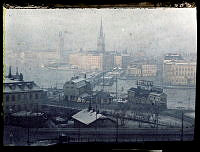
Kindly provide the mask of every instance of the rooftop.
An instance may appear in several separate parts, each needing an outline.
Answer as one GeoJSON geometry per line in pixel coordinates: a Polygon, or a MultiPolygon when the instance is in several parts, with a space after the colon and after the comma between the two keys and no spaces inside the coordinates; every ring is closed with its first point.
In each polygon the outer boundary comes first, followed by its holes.
{"type": "Polygon", "coordinates": [[[16,80],[12,80],[8,78],[5,78],[5,81],[2,83],[11,83],[24,82],[22,81],[16,80]]]}
{"type": "Polygon", "coordinates": [[[12,116],[27,116],[25,117],[30,116],[41,116],[44,114],[42,113],[34,113],[26,111],[19,111],[21,112],[13,113],[12,116]]]}
{"type": "Polygon", "coordinates": [[[128,90],[134,91],[136,96],[144,97],[148,97],[149,94],[155,95],[159,95],[163,93],[163,90],[160,88],[155,87],[151,87],[151,89],[150,90],[146,90],[141,88],[131,88],[128,90]]]}
{"type": "Polygon", "coordinates": [[[97,120],[97,119],[106,118],[105,116],[101,114],[97,114],[96,111],[90,110],[89,112],[88,109],[85,109],[81,111],[72,116],[72,118],[81,122],[87,125],[88,125],[97,120]]]}
{"type": "Polygon", "coordinates": [[[34,91],[40,91],[43,90],[32,81],[26,81],[12,80],[8,78],[6,78],[3,84],[4,87],[3,90],[4,93],[21,92],[34,91]]]}
{"type": "Polygon", "coordinates": [[[72,82],[77,83],[85,80],[85,78],[80,78],[76,79],[73,79],[72,82]]]}
{"type": "Polygon", "coordinates": [[[196,62],[180,61],[167,61],[169,62],[165,62],[165,64],[170,64],[183,65],[196,65],[196,62]]]}

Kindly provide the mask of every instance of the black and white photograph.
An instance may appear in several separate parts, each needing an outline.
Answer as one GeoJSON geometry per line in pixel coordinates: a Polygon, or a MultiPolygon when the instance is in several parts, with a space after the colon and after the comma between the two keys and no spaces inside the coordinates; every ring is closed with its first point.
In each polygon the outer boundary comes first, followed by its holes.
{"type": "Polygon", "coordinates": [[[50,146],[60,144],[83,143],[132,143],[166,141],[194,141],[195,115],[196,90],[197,50],[197,13],[196,8],[183,8],[157,7],[152,9],[144,8],[79,8],[57,9],[3,9],[3,103],[4,119],[3,146],[50,146]]]}

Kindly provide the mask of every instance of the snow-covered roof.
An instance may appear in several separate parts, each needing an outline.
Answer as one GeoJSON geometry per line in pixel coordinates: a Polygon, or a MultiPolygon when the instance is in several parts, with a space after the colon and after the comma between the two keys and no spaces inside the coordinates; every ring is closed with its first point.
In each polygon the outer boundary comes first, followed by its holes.
{"type": "Polygon", "coordinates": [[[83,98],[89,96],[89,94],[88,93],[84,93],[79,96],[79,97],[83,98]]]}
{"type": "Polygon", "coordinates": [[[4,83],[4,85],[3,92],[5,93],[20,92],[35,91],[39,91],[43,90],[32,81],[20,81],[8,79],[6,79],[4,83]]]}
{"type": "Polygon", "coordinates": [[[76,79],[72,80],[72,82],[77,83],[82,81],[86,79],[83,78],[78,78],[80,79],[76,79]]]}
{"type": "Polygon", "coordinates": [[[44,114],[42,113],[36,113],[25,111],[19,111],[21,112],[13,113],[12,116],[41,116],[44,114]]]}
{"type": "Polygon", "coordinates": [[[90,110],[89,112],[88,109],[85,109],[81,111],[72,116],[72,118],[81,122],[87,125],[88,125],[93,122],[97,120],[97,119],[106,118],[104,115],[100,114],[96,114],[96,111],[90,110]]]}
{"type": "Polygon", "coordinates": [[[162,93],[163,92],[159,93],[155,92],[151,92],[150,95],[160,96],[162,93]]]}
{"type": "Polygon", "coordinates": [[[74,84],[75,82],[76,87],[79,88],[80,88],[86,85],[86,81],[85,78],[80,78],[71,80],[74,84]]]}
{"type": "Polygon", "coordinates": [[[5,83],[13,83],[20,82],[22,81],[16,80],[12,80],[8,78],[5,78],[4,84],[5,83]]]}

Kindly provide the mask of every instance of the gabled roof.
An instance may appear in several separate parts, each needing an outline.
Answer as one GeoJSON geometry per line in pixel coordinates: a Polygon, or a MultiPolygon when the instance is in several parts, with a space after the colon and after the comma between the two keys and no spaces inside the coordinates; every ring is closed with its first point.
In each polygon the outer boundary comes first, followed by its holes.
{"type": "Polygon", "coordinates": [[[100,114],[96,114],[96,111],[90,110],[89,112],[88,109],[85,109],[81,111],[72,116],[73,119],[78,120],[78,121],[87,125],[88,125],[95,121],[99,119],[106,118],[104,115],[100,114]]]}

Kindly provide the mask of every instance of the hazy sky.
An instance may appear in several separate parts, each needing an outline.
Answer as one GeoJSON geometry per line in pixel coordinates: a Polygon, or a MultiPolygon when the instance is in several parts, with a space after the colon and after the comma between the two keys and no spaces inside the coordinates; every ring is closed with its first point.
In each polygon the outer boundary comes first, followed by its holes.
{"type": "Polygon", "coordinates": [[[67,49],[79,50],[81,47],[84,50],[95,50],[97,43],[97,37],[99,33],[101,17],[103,22],[103,29],[105,34],[106,48],[107,51],[117,49],[139,50],[144,49],[148,52],[163,51],[167,52],[182,51],[196,52],[197,38],[196,8],[161,8],[159,9],[10,9],[6,10],[6,48],[17,49],[23,48],[31,50],[57,49],[59,39],[58,35],[59,31],[67,31],[65,34],[65,43],[64,48],[67,49]]]}

